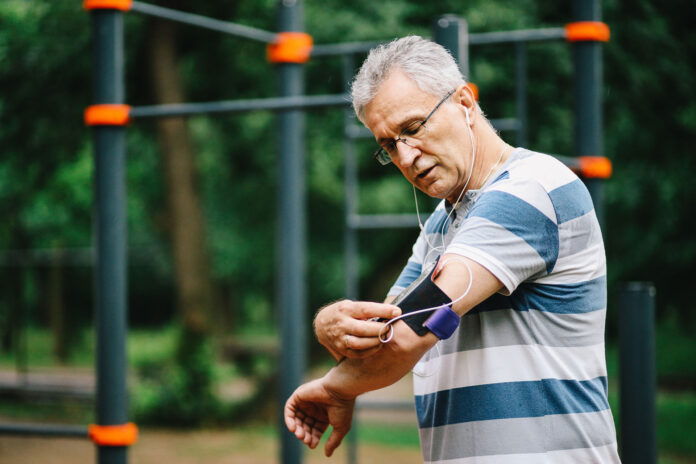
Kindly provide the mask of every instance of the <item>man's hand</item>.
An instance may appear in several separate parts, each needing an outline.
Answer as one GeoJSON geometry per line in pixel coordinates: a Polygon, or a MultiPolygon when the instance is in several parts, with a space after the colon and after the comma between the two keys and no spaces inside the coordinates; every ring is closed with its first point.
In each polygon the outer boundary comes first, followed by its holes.
{"type": "Polygon", "coordinates": [[[317,313],[314,323],[316,336],[321,344],[338,360],[344,357],[359,359],[365,358],[375,353],[381,346],[378,335],[384,324],[380,322],[369,321],[373,318],[379,318],[390,319],[401,314],[400,308],[394,305],[369,302],[343,300],[329,305],[323,308],[317,313]]]}
{"type": "Polygon", "coordinates": [[[321,378],[302,385],[296,389],[286,403],[284,411],[285,422],[290,432],[294,433],[297,438],[302,441],[312,449],[316,447],[327,427],[331,425],[333,429],[325,445],[325,454],[328,458],[340,444],[342,440],[349,430],[351,425],[355,399],[348,399],[340,398],[326,389],[321,378]]]}

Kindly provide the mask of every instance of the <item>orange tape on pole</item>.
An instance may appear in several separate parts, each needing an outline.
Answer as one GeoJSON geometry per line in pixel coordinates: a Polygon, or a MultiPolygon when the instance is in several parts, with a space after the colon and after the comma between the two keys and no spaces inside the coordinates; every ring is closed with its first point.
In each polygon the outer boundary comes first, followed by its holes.
{"type": "Polygon", "coordinates": [[[583,22],[578,22],[570,23],[565,26],[566,36],[566,40],[571,42],[584,41],[595,41],[608,42],[610,38],[610,31],[609,27],[606,23],[594,21],[585,21],[583,22]]]}
{"type": "Polygon", "coordinates": [[[273,63],[304,63],[308,61],[310,57],[311,50],[313,46],[313,39],[309,34],[301,32],[281,32],[277,34],[275,42],[268,45],[267,50],[267,60],[273,63]]]}
{"type": "Polygon", "coordinates": [[[579,174],[585,178],[606,179],[610,178],[613,170],[612,163],[608,158],[600,156],[578,156],[579,166],[579,174]]]}
{"type": "Polygon", "coordinates": [[[89,126],[100,125],[105,125],[122,126],[127,124],[130,119],[130,106],[122,104],[99,104],[97,105],[91,105],[85,110],[84,117],[85,124],[89,126]]]}
{"type": "Polygon", "coordinates": [[[101,9],[115,9],[123,11],[127,11],[131,9],[132,4],[132,0],[84,0],[83,5],[84,10],[101,9]]]}
{"type": "Polygon", "coordinates": [[[473,96],[476,101],[479,101],[479,89],[477,85],[472,82],[468,82],[467,85],[470,89],[472,92],[473,96]]]}
{"type": "Polygon", "coordinates": [[[100,446],[128,446],[133,444],[137,441],[138,429],[134,423],[130,422],[129,423],[118,425],[102,425],[90,424],[88,427],[88,436],[91,441],[100,446]]]}

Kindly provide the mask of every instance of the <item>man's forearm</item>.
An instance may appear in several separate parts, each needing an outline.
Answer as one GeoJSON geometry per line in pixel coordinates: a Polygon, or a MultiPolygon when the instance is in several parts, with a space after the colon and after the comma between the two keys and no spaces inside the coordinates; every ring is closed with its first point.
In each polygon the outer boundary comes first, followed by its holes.
{"type": "Polygon", "coordinates": [[[429,333],[421,338],[404,323],[400,321],[394,324],[395,333],[393,339],[387,343],[376,354],[364,359],[345,359],[327,373],[322,380],[325,388],[338,397],[344,399],[352,399],[365,392],[383,388],[396,382],[411,370],[418,361],[438,340],[434,334],[429,333]]]}

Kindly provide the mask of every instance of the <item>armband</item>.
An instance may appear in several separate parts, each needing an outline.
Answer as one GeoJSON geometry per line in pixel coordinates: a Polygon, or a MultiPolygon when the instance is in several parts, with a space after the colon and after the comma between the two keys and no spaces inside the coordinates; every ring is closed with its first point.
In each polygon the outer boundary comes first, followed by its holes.
{"type": "Polygon", "coordinates": [[[452,299],[441,290],[432,280],[438,266],[432,268],[425,272],[398,296],[393,303],[401,308],[403,321],[420,336],[424,336],[430,331],[441,339],[449,338],[459,325],[460,318],[451,308],[450,304],[452,299]],[[439,307],[433,311],[417,312],[426,308],[439,307]],[[415,311],[413,315],[407,314],[415,311]]]}

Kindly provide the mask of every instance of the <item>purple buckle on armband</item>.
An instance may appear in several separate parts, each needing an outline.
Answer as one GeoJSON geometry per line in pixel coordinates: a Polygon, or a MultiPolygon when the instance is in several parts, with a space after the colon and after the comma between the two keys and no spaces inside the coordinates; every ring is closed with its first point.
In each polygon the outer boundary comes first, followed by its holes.
{"type": "Polygon", "coordinates": [[[448,338],[452,335],[459,325],[460,319],[459,315],[451,309],[451,306],[446,304],[438,308],[422,325],[427,328],[440,339],[443,340],[448,338]]]}

